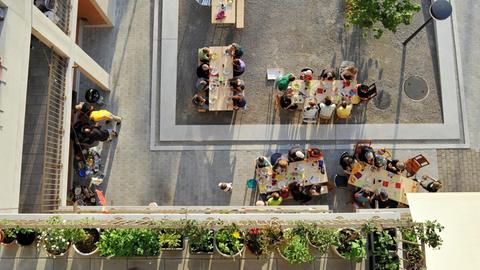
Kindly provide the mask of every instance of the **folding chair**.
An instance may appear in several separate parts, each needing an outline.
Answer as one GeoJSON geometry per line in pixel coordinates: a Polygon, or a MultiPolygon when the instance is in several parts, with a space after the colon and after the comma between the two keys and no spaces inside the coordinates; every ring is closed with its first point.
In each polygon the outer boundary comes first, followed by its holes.
{"type": "Polygon", "coordinates": [[[405,163],[405,168],[407,172],[407,175],[408,177],[415,176],[420,169],[421,168],[426,166],[430,164],[428,160],[421,154],[417,155],[412,158],[408,159],[405,163]]]}
{"type": "Polygon", "coordinates": [[[378,94],[377,89],[376,83],[374,83],[370,85],[367,91],[367,97],[362,97],[360,101],[366,104],[378,94]]]}

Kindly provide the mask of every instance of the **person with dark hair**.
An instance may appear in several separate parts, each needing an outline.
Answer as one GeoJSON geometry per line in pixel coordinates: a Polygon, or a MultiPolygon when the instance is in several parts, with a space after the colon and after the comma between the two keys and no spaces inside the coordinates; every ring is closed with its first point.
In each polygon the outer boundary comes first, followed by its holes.
{"type": "Polygon", "coordinates": [[[288,73],[288,74],[278,77],[276,83],[278,90],[283,91],[287,90],[291,81],[292,82],[297,79],[296,78],[292,73],[288,73]]]}
{"type": "Polygon", "coordinates": [[[379,155],[376,154],[374,160],[374,166],[378,169],[385,169],[385,168],[387,165],[387,161],[383,156],[379,155]]]}
{"type": "Polygon", "coordinates": [[[233,62],[233,76],[236,77],[240,76],[244,73],[246,69],[246,65],[244,61],[241,59],[234,59],[233,62]]]}
{"type": "Polygon", "coordinates": [[[192,99],[193,106],[194,105],[197,109],[197,111],[202,112],[203,112],[207,111],[209,107],[208,98],[203,96],[199,94],[195,94],[192,99]]]}
{"type": "Polygon", "coordinates": [[[289,189],[292,196],[295,201],[300,202],[303,204],[304,204],[311,200],[312,198],[310,195],[306,194],[306,191],[302,185],[301,187],[301,184],[297,182],[294,182],[289,185],[289,189]]]}
{"type": "Polygon", "coordinates": [[[336,75],[335,71],[332,69],[327,69],[322,73],[320,77],[321,79],[321,88],[325,90],[326,91],[332,89],[334,86],[335,79],[336,75]]]}
{"type": "Polygon", "coordinates": [[[241,58],[243,56],[244,52],[243,48],[238,44],[236,43],[232,43],[232,44],[228,46],[227,51],[233,58],[241,58]]]}
{"type": "Polygon", "coordinates": [[[298,146],[295,146],[291,147],[288,153],[288,158],[289,162],[292,162],[301,161],[305,159],[305,153],[304,149],[303,149],[297,145],[298,146]]]}
{"type": "Polygon", "coordinates": [[[357,153],[355,153],[355,158],[358,160],[369,164],[373,166],[374,162],[375,153],[372,147],[365,145],[360,145],[357,153]]]}
{"type": "Polygon", "coordinates": [[[356,192],[354,194],[354,207],[357,208],[366,207],[374,193],[369,190],[370,189],[365,188],[361,188],[356,192]]]}
{"type": "Polygon", "coordinates": [[[336,108],[336,105],[334,104],[329,96],[327,96],[324,102],[320,103],[320,117],[324,119],[330,119],[332,116],[336,108]]]}
{"type": "Polygon", "coordinates": [[[93,106],[88,104],[84,102],[80,102],[79,104],[75,105],[75,110],[80,111],[85,115],[88,116],[88,119],[94,122],[107,121],[112,121],[110,120],[116,121],[118,126],[122,122],[122,117],[115,115],[107,110],[99,110],[95,111],[93,106]]]}
{"type": "Polygon", "coordinates": [[[267,158],[263,156],[258,156],[260,157],[257,157],[255,161],[256,165],[256,169],[257,168],[272,167],[272,165],[267,158]]]}
{"type": "Polygon", "coordinates": [[[105,130],[95,126],[83,126],[81,129],[80,133],[77,133],[78,139],[81,144],[91,145],[99,141],[110,141],[118,136],[117,132],[112,130],[113,129],[107,129],[105,130]]]}
{"type": "Polygon", "coordinates": [[[243,91],[245,89],[245,85],[244,81],[238,78],[234,78],[229,80],[230,87],[232,87],[234,91],[243,91]]]}
{"type": "Polygon", "coordinates": [[[211,54],[212,56],[210,49],[207,47],[203,47],[205,48],[200,48],[198,51],[198,60],[203,63],[208,63],[210,60],[211,54]]]}
{"type": "Polygon", "coordinates": [[[405,169],[405,164],[402,162],[396,159],[392,160],[388,160],[386,166],[386,170],[392,173],[397,174],[401,174],[405,169]]]}
{"type": "Polygon", "coordinates": [[[279,102],[279,104],[281,108],[286,110],[289,111],[295,111],[298,109],[298,105],[294,103],[292,97],[294,93],[292,89],[290,88],[280,97],[279,102]]]}
{"type": "Polygon", "coordinates": [[[440,189],[441,189],[443,185],[442,184],[440,181],[432,177],[427,175],[423,175],[420,184],[423,188],[429,192],[436,192],[440,189]]]}
{"type": "Polygon", "coordinates": [[[195,85],[197,92],[201,92],[207,90],[209,85],[209,83],[208,79],[204,78],[198,78],[195,85]]]}
{"type": "Polygon", "coordinates": [[[307,67],[302,69],[300,75],[300,79],[306,81],[311,81],[313,78],[313,70],[310,68],[307,67]]]}
{"type": "Polygon", "coordinates": [[[385,188],[380,188],[380,189],[376,191],[374,195],[370,197],[370,200],[369,200],[371,208],[376,208],[376,207],[378,203],[378,208],[387,208],[389,207],[388,203],[389,197],[387,192],[385,188]]]}
{"type": "Polygon", "coordinates": [[[307,151],[307,158],[318,158],[323,157],[323,155],[322,151],[318,148],[309,148],[307,151]]]}
{"type": "Polygon", "coordinates": [[[345,154],[341,156],[339,163],[345,173],[350,174],[355,163],[355,162],[354,158],[351,155],[345,154]]]}
{"type": "Polygon", "coordinates": [[[198,66],[196,72],[198,78],[203,78],[208,80],[210,73],[210,67],[208,63],[203,63],[198,66]]]}
{"type": "Polygon", "coordinates": [[[352,105],[347,103],[346,101],[342,101],[339,107],[337,108],[336,113],[338,118],[345,119],[350,117],[352,109],[352,105]]]}

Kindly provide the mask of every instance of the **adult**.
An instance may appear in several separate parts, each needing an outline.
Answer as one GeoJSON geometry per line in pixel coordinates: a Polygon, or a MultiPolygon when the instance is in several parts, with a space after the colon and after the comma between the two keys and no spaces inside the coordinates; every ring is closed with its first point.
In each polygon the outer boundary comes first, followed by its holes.
{"type": "Polygon", "coordinates": [[[326,69],[320,76],[321,82],[321,86],[320,88],[326,91],[329,90],[331,90],[334,86],[335,79],[336,75],[335,71],[332,69],[326,69]]]}
{"type": "Polygon", "coordinates": [[[336,105],[332,102],[331,98],[327,96],[324,102],[320,103],[320,117],[324,119],[330,119],[332,116],[336,108],[336,105]]]}
{"type": "Polygon", "coordinates": [[[356,88],[357,88],[357,94],[360,98],[362,100],[367,100],[369,99],[375,94],[376,90],[373,86],[371,89],[368,85],[360,84],[358,84],[356,88]]]}
{"type": "Polygon", "coordinates": [[[232,87],[234,91],[243,91],[245,89],[245,85],[244,81],[238,78],[234,78],[229,80],[230,87],[232,87]]]}
{"type": "Polygon", "coordinates": [[[307,67],[302,69],[300,75],[300,79],[305,81],[309,81],[313,80],[313,70],[311,68],[307,67]]]}
{"type": "Polygon", "coordinates": [[[257,168],[272,167],[272,165],[267,158],[263,156],[258,156],[260,157],[257,157],[255,161],[256,167],[257,168]]]}
{"type": "Polygon", "coordinates": [[[378,169],[385,169],[386,165],[387,165],[387,161],[383,156],[376,154],[374,160],[374,166],[378,169]]]}
{"type": "Polygon", "coordinates": [[[352,156],[346,152],[345,152],[341,155],[339,163],[342,168],[346,174],[350,174],[355,163],[353,156],[352,156]]]}
{"type": "Polygon", "coordinates": [[[337,117],[342,119],[346,119],[350,117],[352,109],[352,105],[347,103],[346,101],[342,101],[340,105],[336,110],[337,117]]]}
{"type": "Polygon", "coordinates": [[[203,78],[207,80],[208,80],[210,73],[210,68],[209,64],[205,63],[201,63],[197,68],[196,73],[198,78],[203,78]]]}
{"type": "Polygon", "coordinates": [[[367,203],[369,203],[371,198],[374,194],[374,193],[369,190],[365,188],[361,188],[356,192],[354,194],[354,206],[355,208],[366,207],[367,203]]]}
{"type": "Polygon", "coordinates": [[[234,59],[233,62],[233,76],[236,77],[240,76],[244,73],[246,69],[246,65],[244,61],[241,59],[234,59]]]}
{"type": "Polygon", "coordinates": [[[319,148],[309,148],[307,151],[307,157],[310,158],[318,158],[323,157],[323,154],[319,148]]]}
{"type": "Polygon", "coordinates": [[[291,89],[289,89],[280,97],[279,102],[280,107],[288,111],[295,111],[298,109],[298,105],[294,103],[292,98],[293,94],[293,90],[291,89]]]}
{"type": "Polygon", "coordinates": [[[281,204],[283,200],[279,194],[278,192],[273,192],[271,196],[267,201],[267,205],[270,206],[277,206],[281,204]]]}
{"type": "Polygon", "coordinates": [[[197,79],[195,87],[196,87],[197,92],[201,92],[207,90],[209,85],[209,83],[208,79],[202,77],[197,79]]]}
{"type": "Polygon", "coordinates": [[[366,163],[372,165],[374,164],[374,160],[375,154],[373,148],[369,146],[365,145],[361,145],[355,154],[356,159],[358,160],[366,163]]]}
{"type": "Polygon", "coordinates": [[[298,146],[294,146],[292,147],[291,147],[288,153],[288,158],[289,162],[292,162],[301,161],[305,159],[305,154],[304,149],[298,146]]]}
{"type": "Polygon", "coordinates": [[[289,83],[294,81],[296,78],[292,73],[288,73],[288,74],[280,76],[276,81],[277,89],[281,91],[284,91],[288,89],[289,83]]]}
{"type": "Polygon", "coordinates": [[[243,56],[244,52],[243,48],[238,44],[236,43],[232,43],[232,44],[228,46],[227,51],[233,58],[241,58],[243,56]]]}
{"type": "Polygon", "coordinates": [[[352,80],[356,80],[356,76],[357,76],[358,69],[353,66],[348,66],[344,68],[340,74],[341,78],[344,80],[348,80],[348,81],[352,80]]]}
{"type": "Polygon", "coordinates": [[[387,163],[386,170],[392,173],[397,174],[401,174],[405,169],[405,164],[402,162],[396,159],[392,160],[387,161],[387,163]]]}
{"type": "Polygon", "coordinates": [[[100,127],[92,126],[94,127],[87,126],[83,126],[79,134],[77,134],[80,143],[82,144],[91,145],[97,142],[102,141],[102,142],[106,141],[110,141],[118,136],[117,132],[110,129],[101,129],[100,127]]]}
{"type": "Polygon", "coordinates": [[[304,121],[311,120],[316,120],[319,109],[318,105],[312,100],[310,100],[306,106],[304,108],[303,113],[303,117],[304,121]]]}
{"type": "Polygon", "coordinates": [[[239,90],[234,90],[234,93],[232,97],[231,97],[233,104],[233,109],[236,110],[242,109],[246,108],[247,102],[245,98],[244,92],[243,90],[237,91],[239,90]]]}
{"type": "Polygon", "coordinates": [[[195,94],[192,99],[192,102],[199,112],[203,112],[207,111],[209,107],[208,105],[209,105],[207,97],[203,97],[203,96],[199,94],[195,94]]]}
{"type": "Polygon", "coordinates": [[[313,198],[309,195],[308,195],[306,190],[301,184],[297,182],[294,182],[289,185],[289,189],[292,196],[295,201],[300,202],[303,204],[304,204],[311,200],[313,198]]]}
{"type": "Polygon", "coordinates": [[[443,185],[442,184],[440,181],[432,177],[427,175],[423,175],[420,184],[423,188],[429,192],[436,192],[440,189],[441,189],[443,185]]]}
{"type": "Polygon", "coordinates": [[[200,62],[207,63],[209,62],[212,54],[211,53],[210,49],[207,47],[203,47],[198,50],[198,59],[200,62]]]}
{"type": "Polygon", "coordinates": [[[388,208],[389,207],[388,202],[389,198],[386,189],[382,188],[378,190],[377,190],[373,196],[369,200],[371,208],[377,208],[376,206],[378,205],[378,208],[388,208]]]}
{"type": "Polygon", "coordinates": [[[280,153],[275,153],[271,156],[270,160],[273,167],[274,172],[279,173],[283,173],[287,171],[288,167],[288,158],[283,155],[280,153]]]}
{"type": "Polygon", "coordinates": [[[106,121],[110,121],[112,120],[117,122],[117,125],[121,123],[123,117],[117,116],[107,110],[99,110],[95,111],[93,106],[90,105],[84,102],[81,102],[75,106],[75,110],[79,110],[87,116],[88,116],[89,120],[93,121],[94,122],[106,121]]]}

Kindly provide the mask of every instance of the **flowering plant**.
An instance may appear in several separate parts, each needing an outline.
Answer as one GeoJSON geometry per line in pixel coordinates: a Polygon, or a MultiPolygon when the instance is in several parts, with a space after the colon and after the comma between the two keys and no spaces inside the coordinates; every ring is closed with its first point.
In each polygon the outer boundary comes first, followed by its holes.
{"type": "MultiPolygon", "coordinates": [[[[83,229],[73,228],[62,228],[50,227],[42,231],[38,237],[40,241],[38,242],[37,246],[42,244],[45,249],[49,253],[54,256],[59,255],[68,251],[70,245],[87,239],[87,235],[83,229]]],[[[52,225],[58,225],[66,222],[59,217],[56,216],[49,218],[48,223],[52,225]]]]}
{"type": "Polygon", "coordinates": [[[226,255],[233,256],[237,254],[244,249],[244,238],[243,234],[240,230],[236,224],[232,224],[227,226],[226,226],[221,229],[216,233],[215,238],[216,242],[215,243],[217,247],[218,251],[226,255]]]}

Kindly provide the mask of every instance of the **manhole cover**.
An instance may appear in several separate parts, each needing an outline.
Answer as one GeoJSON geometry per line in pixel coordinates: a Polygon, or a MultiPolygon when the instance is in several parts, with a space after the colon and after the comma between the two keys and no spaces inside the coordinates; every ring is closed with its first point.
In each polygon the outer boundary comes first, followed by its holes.
{"type": "Polygon", "coordinates": [[[422,100],[428,96],[429,90],[427,82],[421,77],[417,76],[412,76],[406,79],[403,86],[405,92],[408,97],[412,99],[417,101],[422,100]]]}

